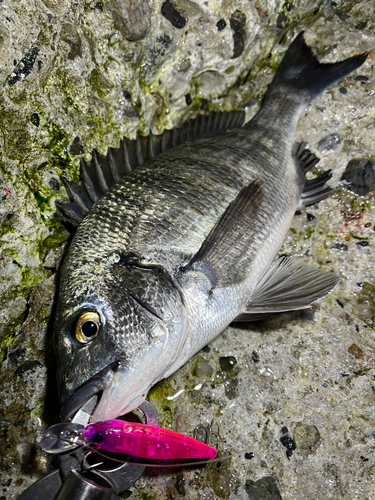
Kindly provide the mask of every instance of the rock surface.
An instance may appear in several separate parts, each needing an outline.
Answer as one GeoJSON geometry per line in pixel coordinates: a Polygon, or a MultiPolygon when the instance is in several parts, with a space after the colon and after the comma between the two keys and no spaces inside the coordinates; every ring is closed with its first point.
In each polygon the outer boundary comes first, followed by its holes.
{"type": "MultiPolygon", "coordinates": [[[[105,154],[107,146],[117,146],[122,136],[135,137],[136,133],[160,132],[202,111],[244,108],[249,119],[255,112],[285,50],[298,31],[305,29],[308,42],[321,59],[329,63],[369,49],[369,60],[355,73],[327,91],[306,110],[299,123],[295,140],[307,140],[311,149],[322,158],[314,172],[333,169],[332,185],[337,186],[348,162],[355,158],[373,160],[374,154],[374,6],[369,2],[282,2],[273,0],[224,2],[172,0],[163,3],[152,0],[83,1],[55,0],[17,2],[3,1],[0,12],[0,148],[0,336],[4,360],[0,370],[0,441],[1,485],[0,500],[14,500],[28,485],[54,468],[49,458],[35,447],[35,433],[58,420],[54,359],[50,348],[56,273],[69,235],[57,219],[53,200],[66,196],[60,176],[77,179],[80,156],[89,160],[93,147],[105,154]],[[339,137],[331,148],[323,141],[328,137],[339,137]]],[[[333,197],[296,216],[281,253],[304,257],[306,261],[339,274],[342,279],[333,293],[309,311],[289,314],[262,323],[230,327],[175,375],[154,387],[149,398],[158,409],[162,425],[192,435],[196,426],[203,425],[214,440],[213,426],[219,426],[220,454],[231,458],[194,470],[149,471],[132,489],[131,499],[173,498],[303,500],[310,498],[371,500],[375,497],[374,418],[375,337],[374,262],[375,204],[372,191],[360,196],[342,187],[333,197]]]]}

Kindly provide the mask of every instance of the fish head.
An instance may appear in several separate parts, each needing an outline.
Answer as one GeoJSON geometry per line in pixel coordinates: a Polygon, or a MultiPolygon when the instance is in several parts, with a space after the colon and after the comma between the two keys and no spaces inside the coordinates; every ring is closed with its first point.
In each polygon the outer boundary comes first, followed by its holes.
{"type": "Polygon", "coordinates": [[[90,422],[113,419],[138,407],[144,400],[150,387],[162,378],[178,355],[184,340],[184,313],[180,294],[172,279],[161,268],[127,264],[122,262],[109,263],[93,266],[88,264],[71,267],[68,260],[62,272],[54,334],[55,349],[58,366],[58,382],[60,397],[63,406],[62,417],[67,420],[95,394],[102,394],[90,422]]]}

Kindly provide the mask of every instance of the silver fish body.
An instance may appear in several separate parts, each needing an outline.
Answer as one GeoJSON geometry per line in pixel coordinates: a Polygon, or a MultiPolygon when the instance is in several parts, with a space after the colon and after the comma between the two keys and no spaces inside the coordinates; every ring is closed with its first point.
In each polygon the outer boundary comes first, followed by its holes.
{"type": "Polygon", "coordinates": [[[263,107],[246,126],[228,131],[225,135],[189,143],[165,152],[129,173],[110,188],[96,202],[78,227],[62,270],[55,334],[60,392],[63,404],[87,399],[89,380],[101,380],[102,395],[93,415],[92,422],[116,417],[139,406],[152,385],[173,373],[232,322],[245,313],[245,319],[256,313],[270,313],[307,307],[315,300],[329,293],[338,279],[333,275],[288,261],[281,264],[273,262],[289,228],[295,211],[310,202],[318,201],[332,192],[321,183],[309,185],[305,178],[302,157],[293,150],[293,136],[299,115],[309,102],[328,85],[357,68],[367,56],[356,56],[335,65],[320,65],[312,55],[300,35],[289,50],[266,96],[263,107]],[[79,318],[89,311],[95,321],[83,323],[87,336],[76,335],[79,318]],[[327,68],[322,76],[315,77],[316,67],[309,69],[309,65],[327,68]],[[310,58],[303,67],[298,57],[310,58]]]}

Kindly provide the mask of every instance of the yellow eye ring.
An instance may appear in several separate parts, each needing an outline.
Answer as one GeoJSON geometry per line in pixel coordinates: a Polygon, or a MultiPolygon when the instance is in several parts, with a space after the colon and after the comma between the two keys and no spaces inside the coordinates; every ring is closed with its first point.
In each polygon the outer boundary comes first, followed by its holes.
{"type": "Polygon", "coordinates": [[[85,344],[89,343],[96,338],[99,333],[100,329],[100,318],[98,313],[94,312],[84,312],[79,318],[76,324],[75,331],[75,336],[76,340],[80,343],[85,344]]]}

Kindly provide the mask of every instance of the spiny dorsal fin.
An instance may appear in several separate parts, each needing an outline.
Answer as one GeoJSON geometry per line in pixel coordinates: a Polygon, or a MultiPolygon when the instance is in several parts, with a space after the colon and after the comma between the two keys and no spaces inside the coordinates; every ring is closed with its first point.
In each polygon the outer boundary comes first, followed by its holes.
{"type": "Polygon", "coordinates": [[[247,277],[250,260],[253,256],[249,251],[252,241],[256,238],[259,228],[254,221],[258,221],[263,195],[263,190],[259,180],[254,180],[246,187],[242,189],[236,198],[228,207],[216,225],[211,231],[196,254],[183,270],[186,274],[189,270],[202,272],[209,278],[212,288],[224,287],[238,283],[247,277]]]}
{"type": "Polygon", "coordinates": [[[91,165],[81,159],[81,183],[75,184],[63,178],[71,203],[60,201],[55,203],[61,218],[77,226],[95,203],[106,191],[135,169],[168,150],[184,144],[208,137],[224,134],[229,130],[241,127],[244,121],[245,115],[244,111],[233,111],[231,112],[213,112],[208,115],[201,115],[185,123],[182,127],[164,131],[161,135],[155,135],[151,133],[145,137],[138,136],[134,141],[124,137],[121,141],[119,148],[109,148],[106,156],[102,155],[95,150],[93,151],[91,165]]]}

